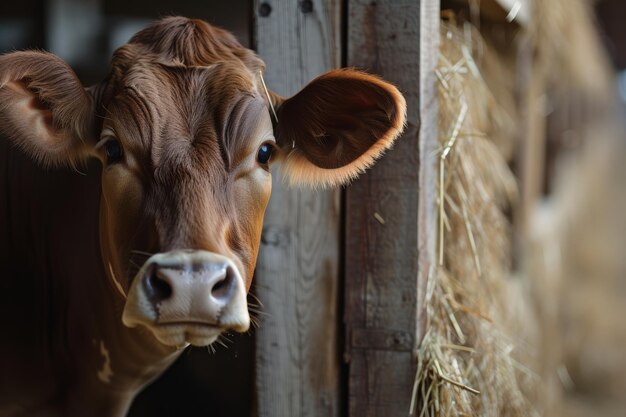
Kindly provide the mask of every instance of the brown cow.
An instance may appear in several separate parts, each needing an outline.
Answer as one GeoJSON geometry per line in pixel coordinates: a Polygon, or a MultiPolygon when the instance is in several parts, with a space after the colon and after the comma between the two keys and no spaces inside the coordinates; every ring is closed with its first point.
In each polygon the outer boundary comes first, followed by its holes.
{"type": "Polygon", "coordinates": [[[246,298],[255,266],[264,212],[271,190],[270,163],[281,162],[283,176],[292,184],[332,186],[346,183],[372,164],[400,133],[405,120],[405,101],[396,88],[376,77],[352,70],[334,70],[317,78],[289,99],[265,92],[261,79],[264,63],[226,32],[200,21],[173,16],[154,23],[114,53],[110,75],[100,84],[85,90],[72,70],[56,56],[43,52],[14,52],[0,57],[0,128],[27,157],[10,149],[6,141],[0,141],[0,330],[0,416],[124,416],[136,392],[164,371],[187,345],[208,346],[225,330],[245,331],[250,326],[246,298]],[[102,169],[84,176],[35,168],[31,159],[46,167],[72,166],[79,174],[88,159],[99,159],[102,169]]]}

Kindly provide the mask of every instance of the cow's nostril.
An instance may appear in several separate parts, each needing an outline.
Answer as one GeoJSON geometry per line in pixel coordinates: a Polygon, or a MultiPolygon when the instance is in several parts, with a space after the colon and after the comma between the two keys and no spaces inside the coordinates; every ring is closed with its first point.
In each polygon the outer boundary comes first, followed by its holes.
{"type": "Polygon", "coordinates": [[[227,266],[225,273],[224,278],[215,283],[211,290],[211,294],[214,298],[219,299],[225,299],[229,298],[233,286],[232,284],[235,276],[234,272],[230,266],[227,266]]]}
{"type": "Polygon", "coordinates": [[[172,294],[172,288],[170,284],[158,276],[158,270],[154,267],[145,280],[145,286],[146,292],[151,301],[155,303],[163,301],[169,298],[172,294]]]}

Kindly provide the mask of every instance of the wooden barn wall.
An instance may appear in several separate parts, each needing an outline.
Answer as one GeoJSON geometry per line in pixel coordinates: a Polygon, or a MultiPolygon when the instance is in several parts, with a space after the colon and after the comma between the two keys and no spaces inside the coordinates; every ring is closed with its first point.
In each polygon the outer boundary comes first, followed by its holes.
{"type": "Polygon", "coordinates": [[[342,44],[347,45],[347,64],[378,74],[396,84],[406,96],[408,104],[408,127],[395,147],[373,169],[346,189],[345,241],[340,243],[340,214],[339,193],[289,190],[275,177],[273,196],[267,212],[257,270],[256,291],[266,309],[257,337],[256,372],[258,415],[271,417],[322,416],[391,416],[408,414],[416,363],[415,352],[423,334],[419,302],[434,253],[434,159],[436,155],[436,107],[434,69],[436,64],[439,14],[439,1],[347,1],[342,12],[339,2],[330,0],[309,2],[274,0],[255,4],[257,52],[269,64],[265,79],[270,88],[284,95],[292,94],[321,72],[341,66],[342,44]],[[345,311],[338,311],[340,286],[339,249],[345,252],[345,311]],[[341,40],[341,12],[346,14],[347,39],[341,40]],[[342,317],[345,323],[345,346],[338,344],[342,317]],[[340,360],[343,356],[348,364],[348,378],[342,378],[340,360]]]}
{"type": "Polygon", "coordinates": [[[372,1],[349,0],[347,65],[362,68],[379,75],[397,85],[407,99],[407,128],[392,150],[346,191],[346,286],[345,291],[346,357],[349,361],[349,416],[408,416],[416,366],[416,349],[423,335],[419,304],[434,253],[434,203],[434,159],[436,155],[436,98],[434,72],[438,54],[439,1],[385,0],[372,1]]]}
{"type": "MultiPolygon", "coordinates": [[[[263,417],[340,416],[340,357],[337,328],[341,316],[338,311],[339,265],[340,191],[320,191],[288,189],[275,172],[272,195],[266,214],[255,280],[256,294],[264,306],[261,325],[257,332],[256,373],[256,386],[258,394],[258,415],[263,417]]],[[[293,0],[269,0],[255,3],[256,30],[255,34],[257,51],[267,64],[265,80],[269,88],[284,96],[292,95],[320,73],[341,66],[341,2],[334,0],[297,1],[293,0]]]]}

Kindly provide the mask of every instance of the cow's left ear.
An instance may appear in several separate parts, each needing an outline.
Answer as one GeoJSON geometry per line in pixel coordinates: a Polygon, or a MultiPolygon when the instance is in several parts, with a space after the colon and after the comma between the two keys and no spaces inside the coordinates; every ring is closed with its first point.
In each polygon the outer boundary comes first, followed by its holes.
{"type": "Polygon", "coordinates": [[[74,72],[64,61],[50,53],[35,51],[21,51],[0,56],[0,131],[8,136],[10,140],[44,165],[53,165],[74,164],[88,153],[86,143],[93,127],[94,109],[92,96],[85,90],[74,72]]]}
{"type": "Polygon", "coordinates": [[[406,101],[396,87],[374,76],[356,70],[344,69],[331,71],[320,76],[311,82],[293,97],[287,99],[273,98],[276,102],[278,122],[275,127],[275,134],[282,158],[282,173],[290,184],[320,187],[341,185],[355,178],[373,163],[385,150],[389,148],[402,131],[406,120],[406,101]]]}

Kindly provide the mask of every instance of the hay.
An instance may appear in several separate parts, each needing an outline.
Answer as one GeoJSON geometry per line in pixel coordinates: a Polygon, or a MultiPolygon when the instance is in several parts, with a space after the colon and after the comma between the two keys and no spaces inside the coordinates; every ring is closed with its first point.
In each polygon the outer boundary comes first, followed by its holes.
{"type": "MultiPolygon", "coordinates": [[[[533,372],[520,363],[520,358],[529,356],[529,352],[519,347],[526,344],[517,333],[510,332],[513,313],[517,320],[532,323],[528,310],[520,302],[515,309],[512,301],[523,299],[520,287],[513,288],[511,283],[512,231],[506,214],[517,199],[517,182],[507,163],[514,149],[515,125],[512,118],[494,97],[481,74],[482,60],[489,59],[487,46],[481,43],[479,35],[469,25],[459,29],[454,23],[442,21],[441,48],[438,70],[440,143],[438,196],[439,212],[439,264],[428,278],[425,301],[427,331],[418,353],[418,365],[411,406],[411,415],[428,416],[528,416],[537,414],[529,399],[528,386],[537,382],[533,372]],[[474,58],[477,50],[484,51],[480,61],[474,58]]],[[[497,60],[488,64],[497,67],[497,60]]]]}
{"type": "MultiPolygon", "coordinates": [[[[593,251],[592,231],[605,239],[613,225],[599,233],[596,219],[578,223],[589,200],[602,200],[601,185],[585,185],[606,170],[593,167],[595,174],[570,172],[570,188],[555,183],[555,198],[532,212],[526,228],[519,224],[516,253],[519,264],[513,272],[512,228],[507,215],[517,198],[517,182],[507,162],[514,156],[518,129],[529,104],[542,117],[548,117],[548,139],[568,148],[577,142],[572,139],[607,135],[606,127],[616,124],[615,103],[611,72],[594,27],[589,0],[534,1],[528,26],[518,32],[502,32],[483,24],[482,31],[492,44],[487,44],[470,24],[457,25],[453,14],[442,24],[440,61],[437,71],[440,105],[439,119],[438,234],[438,264],[428,277],[425,299],[426,333],[418,353],[418,365],[410,411],[421,416],[523,416],[560,414],[563,387],[587,383],[601,393],[624,392],[617,374],[626,367],[609,352],[617,352],[619,318],[618,297],[612,301],[599,287],[599,266],[592,273],[579,265],[592,265],[591,255],[606,260],[610,251],[593,251]],[[528,81],[527,76],[546,88],[535,102],[520,103],[528,81]],[[526,58],[526,73],[518,73],[518,57],[526,58]],[[598,349],[610,360],[595,352],[601,339],[614,348],[598,349]],[[593,335],[595,345],[588,341],[585,351],[582,334],[593,335]],[[611,335],[601,333],[614,316],[611,335]],[[593,301],[594,293],[602,293],[603,301],[593,301]],[[570,281],[578,275],[593,279],[570,281]]],[[[605,286],[618,294],[617,283],[605,286]]],[[[601,146],[596,139],[591,148],[601,146]]]]}
{"type": "Polygon", "coordinates": [[[626,310],[623,303],[624,289],[623,245],[626,228],[622,222],[626,200],[622,194],[624,173],[622,160],[625,154],[621,108],[617,102],[612,70],[594,24],[593,3],[589,0],[555,0],[548,2],[535,2],[530,34],[535,50],[537,71],[545,78],[549,92],[550,107],[548,140],[561,146],[552,178],[553,192],[533,213],[526,253],[528,276],[533,282],[537,315],[542,324],[540,368],[547,387],[546,394],[550,408],[547,415],[611,415],[611,408],[618,408],[612,415],[622,415],[624,408],[623,392],[626,386],[626,361],[623,354],[626,337],[622,318],[626,310]]]}
{"type": "Polygon", "coordinates": [[[611,97],[614,89],[611,65],[596,29],[593,8],[595,0],[545,0],[532,2],[532,15],[527,33],[536,51],[536,68],[551,86],[557,90],[553,95],[578,89],[585,96],[585,100],[604,102],[611,97]]]}

